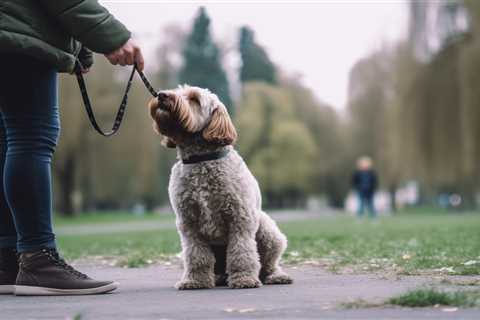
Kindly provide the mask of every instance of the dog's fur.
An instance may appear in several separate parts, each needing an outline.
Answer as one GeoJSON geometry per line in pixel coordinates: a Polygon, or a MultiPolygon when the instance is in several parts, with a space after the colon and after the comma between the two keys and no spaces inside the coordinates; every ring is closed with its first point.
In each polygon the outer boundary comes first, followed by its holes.
{"type": "Polygon", "coordinates": [[[220,159],[191,164],[184,164],[179,160],[172,169],[169,186],[169,197],[176,216],[176,223],[181,239],[184,263],[184,273],[181,281],[176,284],[177,289],[188,289],[211,288],[222,283],[226,279],[230,288],[252,288],[267,284],[290,284],[293,280],[279,267],[279,261],[287,245],[286,237],[281,233],[276,224],[261,208],[261,196],[258,184],[241,157],[232,147],[237,137],[237,133],[225,107],[216,95],[207,90],[196,87],[182,86],[175,90],[161,91],[158,96],[150,101],[149,106],[155,131],[164,136],[163,145],[177,149],[180,160],[196,155],[205,154],[225,149],[230,153],[220,159]]]}

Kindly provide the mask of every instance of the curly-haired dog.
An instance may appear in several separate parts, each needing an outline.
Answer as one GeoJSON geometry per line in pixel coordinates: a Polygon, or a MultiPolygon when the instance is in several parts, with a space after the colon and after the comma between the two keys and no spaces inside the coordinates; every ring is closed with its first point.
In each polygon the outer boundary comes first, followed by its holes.
{"type": "Polygon", "coordinates": [[[226,279],[230,288],[253,288],[261,286],[262,282],[266,284],[289,284],[293,281],[278,265],[287,244],[286,238],[278,228],[276,224],[261,208],[261,196],[258,184],[241,157],[232,146],[238,136],[225,107],[216,95],[207,90],[196,87],[182,86],[177,89],[159,92],[158,97],[150,101],[149,105],[155,131],[164,136],[164,145],[177,149],[179,160],[172,169],[169,186],[169,197],[176,215],[176,221],[182,244],[184,264],[184,273],[182,279],[175,286],[180,289],[212,288],[226,279]]]}

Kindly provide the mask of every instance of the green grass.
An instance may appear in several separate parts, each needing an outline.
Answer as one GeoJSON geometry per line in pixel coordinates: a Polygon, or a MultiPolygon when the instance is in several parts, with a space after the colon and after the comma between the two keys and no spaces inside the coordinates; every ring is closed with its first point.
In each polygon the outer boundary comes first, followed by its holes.
{"type": "MultiPolygon", "coordinates": [[[[312,260],[328,267],[333,271],[343,272],[348,270],[369,272],[374,271],[384,272],[389,271],[402,274],[432,273],[432,269],[438,273],[468,275],[480,275],[480,214],[423,214],[419,215],[408,214],[382,218],[374,222],[366,221],[360,222],[353,218],[344,216],[328,217],[316,220],[290,222],[280,224],[281,229],[286,233],[289,240],[289,247],[285,256],[285,261],[292,263],[312,260]]],[[[59,245],[68,258],[82,258],[94,255],[117,257],[122,265],[134,267],[148,264],[150,260],[161,259],[181,251],[177,232],[173,228],[168,230],[117,233],[105,235],[71,236],[60,236],[59,245]]],[[[165,219],[154,215],[135,219],[165,219]]],[[[91,216],[82,220],[92,224],[91,216]]],[[[112,220],[120,221],[117,216],[112,220]]]]}
{"type": "Polygon", "coordinates": [[[166,229],[168,230],[120,233],[101,235],[75,236],[65,236],[59,237],[58,242],[60,247],[67,258],[72,259],[84,258],[92,256],[100,256],[113,257],[117,260],[119,265],[130,267],[140,267],[148,264],[150,260],[155,260],[162,259],[180,252],[180,245],[177,233],[175,229],[166,229]]]}
{"type": "Polygon", "coordinates": [[[144,215],[135,215],[129,212],[119,211],[106,211],[104,212],[90,212],[75,216],[71,217],[66,217],[55,215],[54,218],[54,222],[56,226],[72,225],[85,224],[102,224],[123,223],[135,221],[163,221],[174,220],[174,214],[155,214],[147,211],[144,215]]]}
{"type": "Polygon", "coordinates": [[[466,291],[450,292],[440,291],[431,288],[429,289],[420,289],[414,290],[388,300],[389,304],[397,305],[407,307],[426,307],[438,305],[464,307],[476,307],[480,306],[480,290],[474,291],[466,291]]]}
{"type": "Polygon", "coordinates": [[[407,274],[415,274],[424,270],[441,269],[444,273],[469,275],[480,274],[480,215],[476,214],[448,215],[403,215],[384,218],[374,222],[365,221],[361,223],[351,218],[345,217],[335,217],[312,221],[293,222],[280,225],[289,238],[289,249],[286,255],[287,260],[293,261],[301,261],[313,259],[319,259],[336,270],[349,266],[366,271],[385,270],[393,270],[398,273],[407,274]]]}

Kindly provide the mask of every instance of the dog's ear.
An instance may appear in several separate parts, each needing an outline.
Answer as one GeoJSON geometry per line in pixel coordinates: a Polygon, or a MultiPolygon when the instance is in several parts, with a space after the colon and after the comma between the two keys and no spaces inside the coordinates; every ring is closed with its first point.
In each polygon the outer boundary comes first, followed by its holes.
{"type": "Polygon", "coordinates": [[[174,140],[168,137],[164,137],[162,140],[161,144],[165,147],[170,148],[176,148],[176,143],[173,141],[174,140]]]}
{"type": "Polygon", "coordinates": [[[230,117],[226,108],[223,104],[219,103],[216,108],[213,112],[211,120],[207,127],[203,131],[203,137],[206,141],[215,143],[223,145],[227,145],[234,144],[237,138],[237,133],[235,128],[230,117]]]}

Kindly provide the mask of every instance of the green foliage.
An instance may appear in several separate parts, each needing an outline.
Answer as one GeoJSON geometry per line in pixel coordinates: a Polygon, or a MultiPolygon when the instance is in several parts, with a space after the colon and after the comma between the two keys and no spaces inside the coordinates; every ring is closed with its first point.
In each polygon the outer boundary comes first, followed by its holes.
{"type": "Polygon", "coordinates": [[[410,291],[397,297],[392,298],[388,300],[388,303],[406,307],[425,307],[438,305],[449,306],[476,307],[480,305],[480,291],[469,291],[449,292],[439,291],[431,288],[429,289],[419,289],[410,291]]]}
{"type": "Polygon", "coordinates": [[[333,109],[317,101],[311,92],[293,80],[286,80],[280,85],[274,86],[259,82],[251,82],[244,86],[236,123],[239,134],[239,148],[250,168],[259,181],[267,206],[284,207],[302,205],[307,194],[326,194],[331,204],[341,206],[348,186],[348,178],[346,174],[344,157],[339,158],[345,151],[342,145],[344,140],[340,121],[333,109]]]}
{"type": "Polygon", "coordinates": [[[310,178],[313,174],[314,167],[313,162],[316,151],[314,139],[308,130],[295,116],[295,110],[288,92],[279,87],[275,87],[260,83],[251,83],[244,88],[244,100],[240,102],[237,126],[239,133],[239,148],[259,182],[265,197],[266,205],[275,206],[293,205],[300,200],[299,196],[306,194],[311,188],[310,178]]]}
{"type": "Polygon", "coordinates": [[[232,115],[233,111],[232,102],[229,91],[228,79],[221,63],[221,58],[219,49],[213,40],[210,31],[210,19],[202,6],[195,20],[191,32],[188,36],[183,51],[183,66],[179,73],[179,81],[182,83],[209,89],[218,95],[221,100],[232,115]]]}
{"type": "Polygon", "coordinates": [[[268,56],[264,48],[259,45],[255,42],[254,34],[253,30],[245,26],[240,29],[239,49],[242,61],[242,65],[240,71],[240,79],[242,83],[253,81],[263,81],[274,85],[277,82],[276,77],[276,71],[274,65],[268,56]]]}
{"type": "Polygon", "coordinates": [[[295,110],[294,117],[300,121],[312,136],[316,151],[312,162],[313,172],[309,179],[311,186],[310,192],[316,195],[326,195],[330,205],[337,207],[342,207],[344,198],[349,189],[350,174],[351,162],[349,158],[349,148],[347,136],[348,129],[335,110],[331,107],[319,101],[314,95],[312,91],[306,88],[293,79],[288,80],[284,80],[283,89],[290,97],[295,110]]]}

